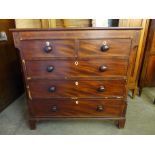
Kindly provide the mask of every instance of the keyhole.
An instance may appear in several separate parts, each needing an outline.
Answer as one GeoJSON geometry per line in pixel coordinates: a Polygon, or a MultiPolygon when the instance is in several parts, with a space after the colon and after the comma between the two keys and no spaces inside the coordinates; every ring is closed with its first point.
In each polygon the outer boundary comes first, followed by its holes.
{"type": "Polygon", "coordinates": [[[77,66],[78,65],[78,61],[75,61],[75,65],[77,66]]]}
{"type": "Polygon", "coordinates": [[[76,81],[75,84],[76,86],[80,84],[76,81]]]}

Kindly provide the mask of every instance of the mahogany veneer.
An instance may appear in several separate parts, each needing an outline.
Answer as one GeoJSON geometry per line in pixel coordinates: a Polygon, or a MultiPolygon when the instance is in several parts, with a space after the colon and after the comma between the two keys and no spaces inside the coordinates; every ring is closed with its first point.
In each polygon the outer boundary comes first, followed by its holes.
{"type": "Polygon", "coordinates": [[[138,41],[140,28],[71,28],[67,29],[14,29],[13,32],[15,46],[20,50],[20,52],[23,68],[25,79],[25,84],[29,113],[30,119],[29,117],[30,128],[35,130],[37,121],[58,118],[93,118],[112,119],[117,121],[116,123],[119,128],[123,128],[125,124],[125,116],[127,104],[127,94],[128,76],[130,72],[130,65],[132,61],[134,49],[138,46],[138,41]]]}

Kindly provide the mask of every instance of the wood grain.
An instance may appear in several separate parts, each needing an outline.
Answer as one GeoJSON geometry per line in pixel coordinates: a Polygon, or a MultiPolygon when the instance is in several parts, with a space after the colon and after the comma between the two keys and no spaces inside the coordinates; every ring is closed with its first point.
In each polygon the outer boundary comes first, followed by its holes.
{"type": "Polygon", "coordinates": [[[130,51],[130,47],[131,41],[130,39],[110,39],[106,38],[108,39],[85,40],[81,40],[79,43],[79,51],[78,56],[81,57],[92,57],[96,56],[100,57],[109,56],[128,56],[130,51]],[[101,47],[104,43],[105,41],[108,46],[109,46],[109,50],[105,51],[107,52],[102,52],[101,49],[101,47]]]}
{"type": "Polygon", "coordinates": [[[14,34],[16,45],[20,50],[24,65],[23,63],[26,85],[27,83],[27,90],[31,96],[31,99],[28,95],[28,105],[30,117],[30,128],[35,129],[36,121],[54,118],[94,118],[113,119],[117,120],[118,127],[122,128],[125,124],[125,115],[127,106],[126,102],[127,98],[127,76],[129,73],[129,65],[132,61],[132,57],[134,53],[134,49],[138,43],[138,36],[140,28],[80,28],[82,29],[74,28],[69,29],[26,29],[12,30],[14,34]],[[52,46],[52,51],[49,53],[44,53],[45,41],[49,41],[52,46]],[[110,49],[105,52],[101,52],[101,46],[106,42],[110,49]],[[51,72],[47,72],[47,67],[53,68],[51,72]],[[101,67],[106,66],[106,70],[101,71],[101,67]]]}
{"type": "Polygon", "coordinates": [[[76,56],[75,47],[75,41],[73,40],[50,40],[46,39],[48,40],[42,40],[26,41],[22,41],[21,45],[22,51],[26,60],[31,60],[31,58],[50,57],[74,57],[76,56]],[[44,51],[45,45],[46,47],[46,42],[50,42],[52,49],[52,51],[48,53],[44,51]]]}
{"type": "Polygon", "coordinates": [[[32,98],[46,98],[69,97],[67,98],[76,97],[86,97],[84,98],[91,97],[96,97],[115,96],[124,96],[125,90],[125,81],[121,80],[102,80],[98,81],[92,80],[78,80],[80,81],[72,80],[30,80],[29,83],[32,98]],[[48,91],[50,87],[51,87],[54,86],[56,87],[56,91],[54,92],[50,92],[48,91]],[[103,92],[99,92],[98,90],[100,86],[104,86],[105,87],[105,91],[103,92]],[[78,82],[78,85],[76,85],[76,82],[78,82]]]}
{"type": "Polygon", "coordinates": [[[34,117],[77,117],[119,117],[121,116],[126,105],[123,100],[90,100],[86,99],[88,100],[42,100],[34,100],[32,104],[30,104],[31,115],[34,117]],[[98,112],[97,109],[98,106],[102,106],[103,110],[103,111],[98,112]],[[51,108],[56,107],[56,111],[51,110],[53,109],[51,108]]]}
{"type": "Polygon", "coordinates": [[[155,85],[155,48],[154,44],[155,36],[155,20],[153,19],[149,21],[151,22],[150,23],[148,33],[147,40],[145,48],[145,53],[143,61],[143,65],[142,67],[140,80],[139,84],[140,88],[139,94],[141,95],[142,91],[142,88],[145,87],[154,87],[155,85]]]}
{"type": "Polygon", "coordinates": [[[128,61],[123,59],[118,59],[114,60],[108,59],[98,59],[96,62],[96,59],[92,59],[90,60],[85,61],[79,60],[80,61],[64,60],[44,60],[36,61],[26,61],[27,71],[29,77],[34,78],[56,78],[63,79],[67,77],[69,78],[74,77],[94,77],[98,76],[99,77],[103,77],[108,76],[106,77],[115,76],[126,76],[127,74],[128,61]],[[48,72],[47,69],[49,66],[53,66],[54,68],[55,69],[51,72],[48,72]],[[102,66],[106,66],[107,68],[104,72],[100,71],[100,67],[102,66]],[[76,66],[76,62],[78,63],[76,66]]]}
{"type": "Polygon", "coordinates": [[[152,87],[155,86],[155,55],[151,55],[153,56],[149,56],[151,57],[149,58],[147,67],[146,76],[145,85],[152,87]]]}

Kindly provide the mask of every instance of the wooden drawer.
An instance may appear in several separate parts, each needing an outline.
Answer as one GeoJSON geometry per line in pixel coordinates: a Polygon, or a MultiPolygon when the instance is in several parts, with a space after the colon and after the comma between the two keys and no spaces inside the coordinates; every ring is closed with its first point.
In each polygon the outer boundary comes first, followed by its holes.
{"type": "Polygon", "coordinates": [[[96,97],[115,96],[124,96],[126,93],[125,84],[125,80],[97,80],[99,81],[93,80],[81,80],[77,81],[71,80],[30,80],[29,83],[32,98],[49,98],[56,97],[54,98],[61,97],[80,97],[84,98],[91,97],[96,97]]]}
{"type": "Polygon", "coordinates": [[[78,66],[77,64],[76,69],[77,75],[75,76],[83,76],[81,77],[90,76],[98,76],[102,77],[109,76],[126,76],[127,74],[128,61],[124,59],[90,59],[86,61],[78,61],[78,66]]]}
{"type": "Polygon", "coordinates": [[[75,47],[75,41],[73,40],[25,40],[21,42],[22,50],[23,54],[25,59],[42,58],[57,57],[74,57],[76,56],[75,47]]]}
{"type": "Polygon", "coordinates": [[[127,60],[119,59],[113,59],[115,60],[107,59],[95,59],[91,60],[83,61],[78,61],[78,65],[76,61],[72,61],[60,60],[62,61],[57,60],[39,61],[28,61],[26,62],[27,72],[29,77],[44,78],[55,78],[74,77],[94,77],[99,76],[103,77],[108,76],[126,76],[127,74],[127,70],[128,62],[127,60]]]}
{"type": "Polygon", "coordinates": [[[30,104],[30,108],[32,116],[37,117],[46,117],[50,116],[57,117],[99,117],[121,117],[121,116],[123,113],[126,105],[123,100],[91,100],[85,99],[87,100],[34,100],[32,104],[30,104]]]}
{"type": "Polygon", "coordinates": [[[101,57],[110,56],[126,56],[128,57],[129,55],[131,43],[131,40],[129,39],[97,39],[95,40],[91,39],[89,40],[81,40],[79,44],[79,51],[78,56],[82,58],[83,57],[92,57],[97,56],[101,57]],[[106,50],[106,47],[110,48],[106,50]]]}

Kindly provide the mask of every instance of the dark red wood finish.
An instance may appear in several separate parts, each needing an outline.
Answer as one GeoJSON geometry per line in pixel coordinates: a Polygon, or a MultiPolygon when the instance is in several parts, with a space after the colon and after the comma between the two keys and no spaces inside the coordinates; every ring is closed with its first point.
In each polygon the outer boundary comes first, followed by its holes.
{"type": "Polygon", "coordinates": [[[94,100],[96,99],[91,100],[87,99],[88,100],[35,100],[30,106],[31,112],[34,117],[50,117],[48,116],[57,117],[104,117],[120,117],[126,105],[123,100],[99,100],[94,100]]]}
{"type": "Polygon", "coordinates": [[[112,39],[107,38],[103,39],[100,39],[80,40],[79,45],[79,51],[78,56],[81,57],[97,57],[114,56],[128,56],[130,51],[130,47],[131,39],[112,39]],[[104,44],[107,44],[109,48],[107,51],[102,51],[101,48],[104,44]]]}
{"type": "Polygon", "coordinates": [[[53,57],[72,57],[72,58],[76,56],[75,45],[75,41],[73,40],[52,40],[48,39],[46,40],[35,40],[29,41],[31,40],[26,40],[22,41],[21,47],[23,52],[24,58],[27,60],[31,60],[33,58],[39,58],[44,57],[48,58],[53,57]],[[48,52],[45,51],[46,43],[48,42],[51,44],[49,45],[52,49],[52,50],[48,52]]]}
{"type": "Polygon", "coordinates": [[[125,94],[123,93],[126,91],[125,84],[126,82],[122,80],[97,80],[99,81],[93,80],[86,80],[88,81],[82,80],[77,80],[79,81],[71,80],[33,80],[29,81],[29,84],[31,92],[32,98],[48,98],[55,97],[53,98],[62,97],[78,97],[78,98],[82,97],[86,98],[87,97],[95,97],[93,98],[99,97],[119,96],[124,97],[125,94]],[[55,87],[57,89],[53,92],[50,92],[49,89],[51,87],[55,87]],[[102,87],[100,86],[104,87],[104,90],[100,92],[99,88],[102,87]]]}
{"type": "Polygon", "coordinates": [[[103,77],[108,76],[108,77],[113,76],[126,76],[127,74],[128,61],[123,59],[118,59],[114,60],[108,59],[97,59],[99,60],[94,59],[90,59],[88,60],[81,60],[77,61],[69,60],[46,60],[32,61],[28,61],[26,62],[27,72],[28,76],[34,78],[55,78],[74,77],[94,77],[99,76],[103,77]],[[53,70],[48,70],[49,67],[53,67],[53,70]],[[105,67],[105,69],[101,69],[101,67],[105,67]]]}
{"type": "Polygon", "coordinates": [[[70,29],[25,29],[13,30],[15,46],[19,48],[23,64],[27,94],[27,99],[29,110],[29,116],[30,114],[29,122],[31,129],[36,129],[36,121],[57,118],[91,118],[114,119],[118,121],[116,123],[119,128],[123,128],[125,124],[125,116],[127,104],[126,105],[127,89],[127,76],[130,72],[129,67],[129,62],[132,63],[133,48],[138,45],[139,28],[79,28],[81,29],[72,28],[70,29]]]}

